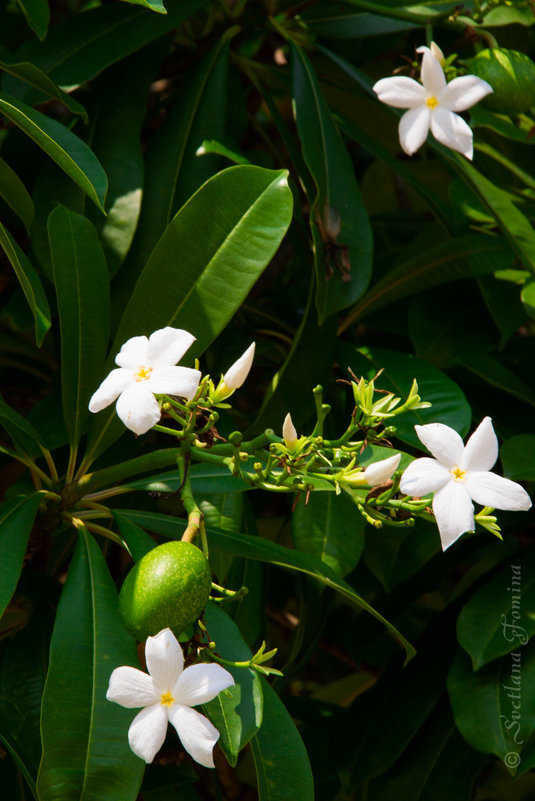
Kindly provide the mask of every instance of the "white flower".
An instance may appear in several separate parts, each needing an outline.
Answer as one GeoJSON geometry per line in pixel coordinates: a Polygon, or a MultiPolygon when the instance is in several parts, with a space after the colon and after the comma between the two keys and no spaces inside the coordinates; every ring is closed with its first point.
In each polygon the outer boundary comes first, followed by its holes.
{"type": "Polygon", "coordinates": [[[136,716],[130,726],[128,736],[131,749],[139,757],[150,763],[164,742],[169,720],[176,730],[184,748],[197,762],[206,767],[214,767],[213,748],[219,737],[219,732],[205,717],[190,707],[211,701],[223,690],[235,684],[232,675],[218,664],[197,664],[183,669],[183,653],[181,647],[170,629],[164,629],[154,636],[147,638],[145,652],[147,667],[150,675],[129,666],[118,667],[111,674],[106,698],[126,708],[145,707],[136,716]]]}
{"type": "MultiPolygon", "coordinates": [[[[448,85],[440,62],[429,47],[420,47],[417,52],[423,52],[421,75],[422,84],[406,76],[398,76],[381,79],[373,87],[380,101],[397,108],[409,109],[401,118],[399,124],[399,136],[402,149],[409,155],[413,155],[425,141],[429,130],[440,143],[462,154],[471,160],[473,156],[473,137],[471,129],[465,121],[455,113],[469,108],[493,91],[492,87],[486,82],[474,75],[468,75],[454,78],[448,85]]],[[[442,52],[436,47],[435,53],[442,52]]]]}
{"type": "Polygon", "coordinates": [[[509,511],[525,511],[531,507],[530,497],[519,484],[490,472],[498,457],[498,443],[490,417],[485,417],[465,446],[459,434],[448,426],[438,423],[415,427],[418,437],[435,458],[424,457],[413,461],[403,473],[400,484],[401,492],[411,496],[424,496],[434,491],[433,508],[444,551],[465,532],[475,530],[473,500],[482,505],[509,511]]]}
{"type": "Polygon", "coordinates": [[[232,391],[242,386],[246,379],[250,371],[254,357],[255,349],[255,343],[253,342],[242,355],[227,371],[223,377],[223,381],[227,389],[232,391]]]}
{"type": "Polygon", "coordinates": [[[99,412],[117,399],[116,411],[125,426],[139,435],[147,432],[159,421],[161,414],[159,405],[154,395],[159,394],[173,395],[189,399],[193,398],[197,390],[201,375],[200,371],[190,368],[174,366],[180,359],[196,339],[185,330],[166,327],[156,331],[148,338],[144,336],[133,337],[124,344],[115,359],[118,368],[111,371],[90,400],[89,409],[93,412],[99,412]]]}
{"type": "Polygon", "coordinates": [[[288,413],[285,418],[283,423],[282,432],[282,436],[284,440],[286,447],[290,450],[294,450],[296,446],[298,438],[296,430],[291,417],[290,413],[288,413]]]}
{"type": "Polygon", "coordinates": [[[384,484],[393,474],[397,468],[401,458],[401,454],[399,453],[392,456],[369,465],[365,470],[359,470],[342,475],[340,478],[352,487],[363,486],[378,486],[384,484]]]}

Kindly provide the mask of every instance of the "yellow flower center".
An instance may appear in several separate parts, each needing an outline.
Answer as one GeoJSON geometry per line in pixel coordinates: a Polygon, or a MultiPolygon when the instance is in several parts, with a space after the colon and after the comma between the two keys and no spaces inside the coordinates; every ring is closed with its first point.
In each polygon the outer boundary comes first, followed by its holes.
{"type": "Polygon", "coordinates": [[[134,374],[136,382],[145,381],[149,379],[152,372],[153,367],[147,367],[141,366],[135,374],[134,374]]]}
{"type": "Polygon", "coordinates": [[[172,706],[175,700],[170,691],[167,692],[162,694],[161,697],[161,704],[168,707],[172,706]]]}
{"type": "Polygon", "coordinates": [[[426,103],[429,108],[433,109],[438,105],[438,101],[436,97],[435,96],[431,96],[427,98],[426,103]]]}
{"type": "Polygon", "coordinates": [[[451,475],[452,475],[455,480],[462,480],[465,478],[466,472],[456,465],[455,467],[450,470],[451,475]]]}

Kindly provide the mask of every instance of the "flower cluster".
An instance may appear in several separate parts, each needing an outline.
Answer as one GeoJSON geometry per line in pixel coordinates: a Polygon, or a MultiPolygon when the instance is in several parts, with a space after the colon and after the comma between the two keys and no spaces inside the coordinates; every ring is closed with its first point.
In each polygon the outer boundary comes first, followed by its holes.
{"type": "Polygon", "coordinates": [[[398,76],[381,79],[373,87],[380,101],[397,108],[408,109],[399,121],[399,137],[401,146],[405,153],[412,155],[422,146],[430,129],[433,136],[442,144],[462,154],[471,161],[473,154],[473,137],[471,128],[456,112],[465,111],[494,90],[488,83],[474,75],[466,75],[455,78],[447,84],[442,65],[444,58],[439,48],[433,43],[431,48],[423,46],[416,51],[423,54],[421,73],[421,84],[408,76],[398,76]]]}

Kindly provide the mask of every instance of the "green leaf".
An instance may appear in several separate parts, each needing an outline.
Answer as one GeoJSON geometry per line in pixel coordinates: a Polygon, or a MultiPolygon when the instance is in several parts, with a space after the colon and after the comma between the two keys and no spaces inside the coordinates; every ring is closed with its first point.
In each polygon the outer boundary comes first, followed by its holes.
{"type": "Polygon", "coordinates": [[[472,596],[464,606],[458,619],[457,634],[459,643],[472,658],[473,669],[477,671],[481,667],[503,655],[521,649],[535,631],[535,618],[525,613],[535,607],[535,551],[515,555],[512,561],[490,577],[472,596]]]}
{"type": "Polygon", "coordinates": [[[470,110],[471,123],[473,127],[477,127],[488,128],[508,139],[530,145],[535,144],[535,142],[530,136],[532,124],[527,120],[520,118],[515,122],[508,116],[495,113],[486,109],[479,104],[470,110]]]}
{"type": "MultiPolygon", "coordinates": [[[[203,708],[215,727],[220,731],[219,743],[228,761],[232,766],[236,765],[239,752],[258,731],[262,723],[263,697],[260,675],[250,669],[225,667],[234,677],[236,684],[208,703],[203,704],[203,708]]],[[[226,659],[234,661],[245,661],[251,658],[252,653],[244,641],[237,626],[227,614],[213,603],[206,606],[204,619],[210,639],[216,643],[217,653],[226,659]]]]}
{"type": "MultiPolygon", "coordinates": [[[[232,475],[228,468],[209,464],[194,464],[190,471],[192,489],[195,495],[202,494],[242,492],[251,488],[245,481],[232,475]]],[[[140,479],[123,485],[130,490],[168,493],[172,494],[177,492],[181,482],[177,467],[175,469],[158,475],[140,479]]],[[[171,461],[177,461],[175,456],[171,461]]]]}
{"type": "MultiPolygon", "coordinates": [[[[118,4],[98,7],[70,16],[52,28],[44,43],[30,42],[24,44],[17,52],[17,57],[29,61],[38,66],[58,85],[65,89],[73,89],[90,80],[107,67],[119,61],[176,28],[180,23],[205,5],[207,0],[167,0],[167,15],[157,15],[143,8],[118,4]]],[[[14,78],[4,83],[5,91],[23,99],[28,94],[28,87],[14,78]]]]}
{"type": "Polygon", "coordinates": [[[44,445],[43,439],[40,434],[33,425],[9,406],[0,395],[0,423],[10,436],[14,444],[24,452],[29,455],[41,454],[40,446],[44,445]]]}
{"type": "Polygon", "coordinates": [[[518,765],[528,768],[528,764],[522,764],[522,753],[535,727],[535,640],[525,646],[483,667],[476,673],[472,671],[468,655],[460,647],[448,678],[447,687],[456,723],[462,735],[473,748],[483,752],[496,754],[514,776],[518,765]]]}
{"type": "Polygon", "coordinates": [[[344,495],[337,496],[333,493],[312,493],[306,502],[302,498],[297,504],[292,519],[292,529],[294,545],[297,549],[306,553],[314,554],[341,576],[345,576],[353,570],[359,561],[364,545],[364,519],[351,499],[344,495]]]}
{"type": "Polygon", "coordinates": [[[17,0],[26,18],[28,24],[41,41],[45,38],[48,28],[50,16],[50,12],[48,0],[17,0]]]}
{"type": "Polygon", "coordinates": [[[261,679],[264,698],[264,710],[262,727],[252,740],[251,745],[257,776],[259,801],[312,801],[314,797],[314,789],[312,772],[306,751],[298,731],[283,703],[265,679],[261,679]]]}
{"type": "Polygon", "coordinates": [[[47,298],[41,281],[32,264],[9,232],[0,224],[0,244],[7,256],[17,276],[34,318],[36,343],[39,347],[51,325],[51,314],[47,298]]]}
{"type": "Polygon", "coordinates": [[[0,49],[0,69],[29,84],[49,97],[56,99],[74,114],[80,115],[85,122],[88,123],[88,116],[83,106],[75,99],[62,90],[51,80],[47,74],[34,64],[26,61],[19,61],[4,49],[0,49]]]}
{"type": "Polygon", "coordinates": [[[23,131],[59,165],[93,202],[103,211],[107,188],[107,178],[101,165],[88,146],[65,126],[37,111],[21,101],[0,93],[0,112],[23,131]]]}
{"type": "Polygon", "coordinates": [[[449,239],[393,267],[383,278],[370,288],[363,299],[352,308],[340,325],[341,332],[372,312],[425,289],[451,281],[472,278],[476,275],[492,274],[498,269],[505,269],[511,266],[514,260],[514,255],[508,246],[496,237],[479,234],[471,234],[449,239]]]}
{"type": "Polygon", "coordinates": [[[0,617],[2,616],[16,588],[22,569],[28,541],[39,506],[42,500],[42,493],[36,492],[13,501],[4,501],[0,506],[0,617]]]}
{"type": "Polygon", "coordinates": [[[407,397],[414,378],[417,379],[420,397],[423,401],[431,403],[431,407],[405,413],[393,419],[392,423],[396,428],[396,437],[406,443],[421,448],[421,444],[414,431],[414,425],[440,422],[453,428],[463,436],[467,433],[470,425],[471,413],[470,407],[460,387],[444,373],[426,362],[401,352],[372,348],[359,351],[346,344],[341,344],[339,350],[339,361],[344,368],[350,367],[356,375],[372,379],[382,367],[384,371],[377,381],[378,388],[390,391],[401,397],[407,397]]]}
{"type": "Polygon", "coordinates": [[[292,74],[295,118],[302,145],[304,159],[314,179],[317,193],[315,198],[311,198],[310,221],[314,240],[317,287],[316,301],[319,323],[332,314],[354,303],[365,291],[371,275],[372,245],[372,234],[367,214],[362,202],[352,163],[343,141],[333,121],[312,67],[304,51],[292,45],[292,74]]]}
{"type": "Polygon", "coordinates": [[[527,434],[518,434],[510,437],[504,442],[500,451],[500,456],[503,468],[504,475],[508,478],[515,481],[523,480],[530,481],[535,481],[535,435],[527,434]]]}
{"type": "Polygon", "coordinates": [[[108,274],[105,259],[95,229],[87,219],[59,205],[49,217],[48,229],[60,320],[62,369],[62,397],[65,421],[71,444],[77,446],[89,415],[88,402],[102,378],[102,370],[108,343],[109,319],[109,294],[108,274]]]}
{"type": "Polygon", "coordinates": [[[436,526],[418,521],[416,527],[404,529],[384,527],[379,531],[371,531],[366,540],[366,545],[363,558],[367,567],[381,582],[388,592],[398,583],[404,581],[426,566],[429,562],[441,549],[436,526]]]}
{"type": "Polygon", "coordinates": [[[86,529],[80,531],[78,542],[59,604],[50,650],[50,664],[43,697],[42,719],[43,758],[40,767],[37,784],[40,801],[130,801],[136,799],[145,764],[129,749],[127,734],[129,724],[133,717],[132,711],[108,702],[105,697],[112,669],[120,665],[139,666],[134,642],[123,629],[117,612],[117,593],[101,551],[86,529]]]}
{"type": "Polygon", "coordinates": [[[318,10],[315,8],[305,11],[302,18],[306,25],[314,34],[331,39],[357,39],[375,36],[381,36],[391,33],[399,33],[421,27],[418,23],[378,15],[371,13],[362,13],[354,12],[341,8],[336,8],[331,11],[324,6],[318,10]]]}
{"type": "MultiPolygon", "coordinates": [[[[355,592],[351,586],[336,574],[336,572],[314,555],[295,551],[284,547],[263,538],[212,529],[207,529],[209,543],[214,549],[253,560],[265,562],[312,576],[323,585],[337,591],[351,604],[363,609],[378,619],[401,644],[406,649],[407,659],[411,659],[415,652],[412,646],[397,629],[360,596],[355,592]]],[[[187,525],[184,520],[157,513],[122,509],[121,514],[146,529],[173,539],[177,539],[187,525]]]]}
{"type": "MultiPolygon", "coordinates": [[[[32,793],[33,797],[37,801],[37,795],[35,786],[35,782],[32,776],[31,771],[20,752],[16,736],[23,722],[23,717],[16,705],[7,699],[0,696],[0,742],[5,745],[15,764],[20,772],[24,777],[32,793]]],[[[19,777],[17,790],[21,793],[20,777],[19,777]]],[[[20,801],[26,801],[27,796],[21,794],[20,801]]],[[[0,765],[3,766],[7,760],[1,760],[0,765]]],[[[2,783],[4,793],[6,788],[2,783]]],[[[0,777],[4,780],[4,774],[0,777]]]]}
{"type": "Polygon", "coordinates": [[[157,13],[164,14],[168,14],[162,1],[163,0],[123,0],[124,2],[128,2],[148,8],[157,13]]]}
{"type": "Polygon", "coordinates": [[[34,215],[34,209],[33,202],[24,185],[18,176],[4,160],[0,158],[0,195],[24,224],[27,231],[29,231],[34,215]]]}
{"type": "Polygon", "coordinates": [[[113,516],[119,530],[120,535],[128,547],[128,549],[134,561],[138,561],[157,545],[154,539],[139,526],[134,522],[126,518],[113,509],[113,516]]]}

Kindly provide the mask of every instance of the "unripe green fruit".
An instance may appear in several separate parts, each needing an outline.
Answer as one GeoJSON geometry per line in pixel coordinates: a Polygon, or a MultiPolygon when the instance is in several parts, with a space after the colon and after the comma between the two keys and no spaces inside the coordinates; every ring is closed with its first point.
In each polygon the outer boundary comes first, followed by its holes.
{"type": "Polygon", "coordinates": [[[145,555],[131,570],[124,581],[119,596],[119,611],[125,628],[139,641],[156,634],[167,627],[177,636],[189,625],[199,618],[208,600],[211,589],[211,572],[208,560],[197,547],[188,542],[172,541],[158,546],[145,555]]]}
{"type": "Polygon", "coordinates": [[[469,63],[470,71],[490,84],[493,89],[493,93],[486,96],[481,102],[484,107],[503,114],[513,115],[528,111],[535,103],[535,64],[525,53],[500,48],[481,50],[469,63]]]}

